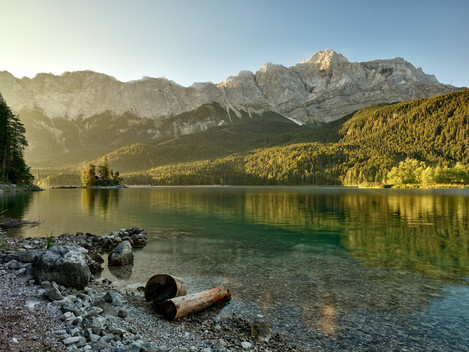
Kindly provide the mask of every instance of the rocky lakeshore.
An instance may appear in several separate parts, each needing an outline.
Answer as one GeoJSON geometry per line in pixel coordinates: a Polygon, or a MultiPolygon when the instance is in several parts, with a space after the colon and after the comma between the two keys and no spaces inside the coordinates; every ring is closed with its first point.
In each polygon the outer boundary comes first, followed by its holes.
{"type": "Polygon", "coordinates": [[[236,317],[220,318],[217,313],[223,308],[223,304],[172,322],[166,320],[145,300],[142,287],[136,292],[119,291],[108,279],[98,279],[103,255],[113,253],[120,247],[144,247],[148,238],[146,232],[137,228],[114,231],[104,236],[79,233],[73,235],[65,234],[58,237],[38,238],[14,238],[0,232],[0,346],[0,350],[11,351],[170,351],[174,352],[193,351],[300,351],[295,346],[274,331],[269,323],[264,321],[250,322],[236,317]],[[51,265],[58,262],[65,272],[57,272],[51,265]],[[80,279],[82,272],[76,265],[84,267],[84,276],[80,279]]]}
{"type": "Polygon", "coordinates": [[[35,185],[24,186],[18,186],[14,184],[0,184],[0,193],[5,192],[25,192],[36,191],[40,191],[43,190],[39,187],[35,185]]]}

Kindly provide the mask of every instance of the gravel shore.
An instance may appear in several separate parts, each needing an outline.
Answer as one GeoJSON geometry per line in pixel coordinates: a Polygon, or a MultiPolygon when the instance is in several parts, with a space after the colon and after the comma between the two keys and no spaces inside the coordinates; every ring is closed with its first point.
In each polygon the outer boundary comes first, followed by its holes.
{"type": "Polygon", "coordinates": [[[59,286],[54,283],[46,282],[35,284],[32,261],[28,261],[29,255],[21,255],[47,246],[47,238],[21,239],[8,237],[0,233],[1,246],[0,267],[0,351],[169,351],[173,352],[194,351],[301,351],[295,346],[271,329],[268,322],[248,322],[235,316],[228,318],[218,318],[218,312],[223,308],[223,304],[209,309],[203,312],[185,317],[173,322],[167,321],[155,311],[151,304],[145,300],[142,290],[135,292],[121,292],[107,280],[92,280],[83,291],[59,286]]]}

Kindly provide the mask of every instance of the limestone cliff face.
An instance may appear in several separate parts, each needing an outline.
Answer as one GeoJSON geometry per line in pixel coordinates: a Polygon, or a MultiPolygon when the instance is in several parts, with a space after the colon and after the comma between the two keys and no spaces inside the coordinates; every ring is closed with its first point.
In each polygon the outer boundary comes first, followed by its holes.
{"type": "MultiPolygon", "coordinates": [[[[95,149],[101,148],[100,142],[110,146],[118,146],[152,138],[168,132],[162,131],[160,127],[180,114],[194,111],[207,104],[214,104],[225,109],[229,116],[274,111],[300,124],[316,121],[333,121],[368,105],[379,103],[388,103],[426,97],[453,91],[455,87],[439,83],[433,75],[429,75],[400,58],[359,63],[350,62],[342,55],[331,50],[316,53],[310,58],[290,67],[268,63],[256,72],[242,71],[220,83],[195,83],[187,88],[165,78],[148,78],[127,82],[121,82],[110,76],[90,71],[67,72],[59,76],[48,74],[39,74],[33,78],[16,78],[6,71],[0,72],[0,92],[14,113],[20,113],[29,134],[28,139],[33,148],[39,146],[51,152],[80,150],[92,143],[95,149]],[[94,136],[100,136],[105,132],[109,138],[88,140],[94,136]]],[[[178,121],[179,133],[190,133],[230,121],[209,115],[178,121]]]]}
{"type": "Polygon", "coordinates": [[[135,81],[121,82],[109,76],[89,71],[68,72],[58,76],[50,74],[39,74],[32,79],[27,78],[17,79],[7,72],[0,72],[0,90],[13,111],[36,108],[42,110],[45,116],[73,120],[81,117],[86,118],[106,112],[119,115],[129,112],[143,118],[162,118],[197,109],[201,105],[214,102],[231,109],[242,109],[271,110],[303,122],[317,120],[332,121],[360,108],[375,103],[407,100],[445,93],[455,88],[440,84],[433,75],[428,75],[401,58],[360,63],[351,63],[343,56],[332,50],[315,53],[311,58],[291,67],[268,63],[254,74],[248,71],[242,71],[236,76],[216,85],[212,83],[197,83],[187,88],[164,78],[145,78],[135,81]]]}
{"type": "Polygon", "coordinates": [[[289,68],[279,65],[267,64],[254,75],[250,75],[244,72],[235,77],[231,77],[219,87],[224,89],[232,105],[237,106],[243,106],[250,105],[272,110],[292,119],[305,123],[311,121],[318,120],[327,122],[335,120],[366,106],[378,103],[388,103],[427,97],[452,91],[454,87],[440,84],[433,75],[427,75],[420,69],[400,58],[388,60],[379,60],[362,63],[351,63],[343,56],[331,50],[315,53],[311,58],[289,68]]]}

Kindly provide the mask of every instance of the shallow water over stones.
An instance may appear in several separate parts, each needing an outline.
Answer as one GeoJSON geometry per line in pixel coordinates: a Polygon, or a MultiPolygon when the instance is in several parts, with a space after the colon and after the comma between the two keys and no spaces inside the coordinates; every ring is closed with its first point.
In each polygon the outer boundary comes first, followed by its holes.
{"type": "Polygon", "coordinates": [[[155,273],[168,273],[185,279],[189,293],[225,284],[233,290],[232,302],[220,309],[219,316],[234,315],[251,320],[267,320],[272,322],[273,329],[289,336],[306,349],[328,350],[370,350],[465,351],[469,342],[467,327],[469,323],[469,190],[411,191],[370,190],[293,187],[176,187],[104,191],[76,190],[49,190],[32,195],[0,196],[0,207],[27,219],[41,219],[41,226],[17,233],[22,236],[85,232],[103,234],[125,227],[139,226],[148,232],[149,240],[146,248],[135,250],[134,265],[124,268],[106,268],[102,274],[122,287],[136,289],[155,273]]]}

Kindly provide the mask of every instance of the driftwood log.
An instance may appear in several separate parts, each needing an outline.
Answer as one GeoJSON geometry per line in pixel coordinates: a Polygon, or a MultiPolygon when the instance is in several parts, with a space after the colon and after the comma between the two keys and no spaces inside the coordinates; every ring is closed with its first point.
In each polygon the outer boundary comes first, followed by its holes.
{"type": "Polygon", "coordinates": [[[201,292],[192,294],[185,296],[177,297],[165,300],[161,305],[160,309],[165,318],[169,320],[174,320],[190,314],[199,312],[217,303],[231,299],[231,290],[222,286],[220,286],[215,288],[201,292]]]}
{"type": "Polygon", "coordinates": [[[185,295],[187,292],[186,286],[183,280],[179,278],[164,274],[158,274],[150,278],[147,283],[145,289],[145,298],[147,301],[151,301],[158,304],[166,300],[171,298],[185,295]]]}

